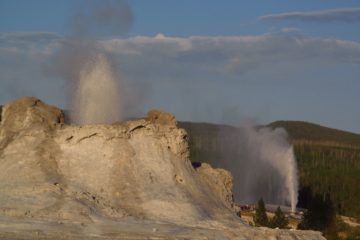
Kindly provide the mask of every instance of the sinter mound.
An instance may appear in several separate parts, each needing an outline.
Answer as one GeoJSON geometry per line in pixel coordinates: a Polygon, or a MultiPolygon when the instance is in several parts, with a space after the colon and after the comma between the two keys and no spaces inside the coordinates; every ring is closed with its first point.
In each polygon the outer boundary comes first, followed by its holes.
{"type": "Polygon", "coordinates": [[[110,125],[68,125],[64,123],[64,115],[62,111],[35,98],[25,97],[9,103],[2,108],[0,120],[0,239],[174,239],[274,239],[323,239],[319,233],[308,231],[288,231],[249,227],[234,214],[232,198],[232,178],[229,172],[203,164],[195,169],[190,163],[186,132],[178,127],[174,115],[154,110],[149,113],[147,118],[110,125]]]}

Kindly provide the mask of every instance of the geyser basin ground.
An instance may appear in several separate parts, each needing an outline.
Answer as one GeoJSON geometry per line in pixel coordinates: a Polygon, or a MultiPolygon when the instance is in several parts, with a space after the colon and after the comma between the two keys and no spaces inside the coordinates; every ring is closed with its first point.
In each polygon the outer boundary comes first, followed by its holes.
{"type": "Polygon", "coordinates": [[[35,98],[21,98],[4,106],[1,112],[0,133],[0,237],[8,239],[185,239],[323,239],[319,233],[308,231],[287,231],[248,227],[235,214],[232,208],[232,177],[226,170],[214,169],[205,164],[195,169],[191,165],[185,131],[177,127],[175,118],[170,114],[154,111],[150,112],[147,118],[109,125],[65,125],[63,113],[57,108],[46,104],[35,98]]]}

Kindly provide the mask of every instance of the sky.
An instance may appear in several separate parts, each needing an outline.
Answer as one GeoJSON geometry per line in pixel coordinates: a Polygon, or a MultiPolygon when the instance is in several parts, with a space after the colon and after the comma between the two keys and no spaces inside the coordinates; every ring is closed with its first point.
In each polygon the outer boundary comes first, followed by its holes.
{"type": "MultiPolygon", "coordinates": [[[[149,109],[156,108],[174,113],[179,120],[221,123],[237,125],[249,120],[264,124],[277,120],[299,120],[312,122],[331,127],[360,133],[360,2],[356,0],[311,0],[293,1],[273,0],[261,1],[239,0],[177,0],[130,0],[122,1],[126,18],[120,18],[118,23],[113,26],[117,31],[98,28],[93,36],[109,55],[126,86],[124,91],[130,95],[128,116],[145,114],[149,109]]],[[[115,1],[77,0],[0,0],[0,105],[22,95],[31,95],[63,108],[68,108],[69,80],[54,73],[53,59],[63,42],[74,32],[72,17],[87,4],[115,1]]]]}

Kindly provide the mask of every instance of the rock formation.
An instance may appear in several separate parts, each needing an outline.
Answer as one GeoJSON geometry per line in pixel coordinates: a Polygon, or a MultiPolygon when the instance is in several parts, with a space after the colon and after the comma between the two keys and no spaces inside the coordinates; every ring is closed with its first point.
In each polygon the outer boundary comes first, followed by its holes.
{"type": "Polygon", "coordinates": [[[264,228],[253,228],[246,225],[237,217],[233,210],[232,195],[232,178],[229,172],[203,164],[194,168],[190,162],[186,132],[176,126],[176,121],[173,115],[156,111],[149,112],[148,118],[109,125],[87,125],[81,126],[64,124],[64,113],[56,107],[50,106],[35,98],[25,97],[6,104],[2,109],[0,119],[0,238],[13,239],[175,239],[318,239],[323,239],[318,232],[273,230],[264,228]]]}

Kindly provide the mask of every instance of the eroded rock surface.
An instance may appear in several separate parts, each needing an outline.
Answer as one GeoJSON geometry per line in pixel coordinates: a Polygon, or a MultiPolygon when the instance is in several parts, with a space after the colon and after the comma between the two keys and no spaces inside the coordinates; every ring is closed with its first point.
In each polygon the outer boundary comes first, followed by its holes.
{"type": "Polygon", "coordinates": [[[148,118],[111,125],[65,125],[64,114],[57,108],[46,104],[35,98],[22,98],[3,106],[0,125],[0,238],[15,239],[185,239],[322,239],[321,234],[314,232],[273,230],[248,227],[235,214],[232,207],[232,177],[226,170],[214,169],[205,164],[195,170],[190,162],[186,136],[186,132],[176,127],[176,120],[173,115],[156,111],[149,112],[148,118]]]}
{"type": "Polygon", "coordinates": [[[210,184],[213,188],[214,194],[215,194],[220,197],[229,209],[233,209],[234,208],[234,204],[233,194],[232,189],[233,191],[233,178],[230,172],[224,169],[216,168],[212,168],[209,164],[205,163],[201,163],[196,167],[196,171],[200,174],[201,178],[203,178],[205,182],[210,183],[210,184]]]}

